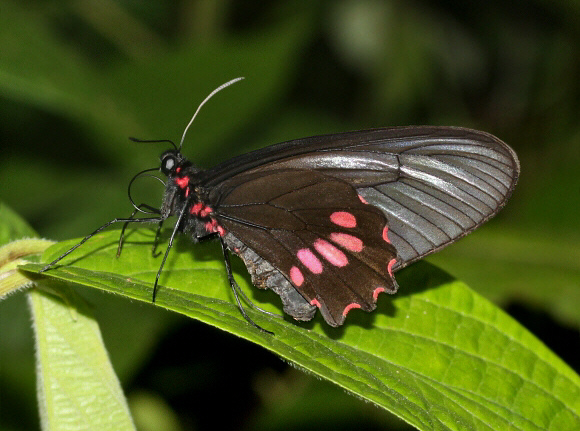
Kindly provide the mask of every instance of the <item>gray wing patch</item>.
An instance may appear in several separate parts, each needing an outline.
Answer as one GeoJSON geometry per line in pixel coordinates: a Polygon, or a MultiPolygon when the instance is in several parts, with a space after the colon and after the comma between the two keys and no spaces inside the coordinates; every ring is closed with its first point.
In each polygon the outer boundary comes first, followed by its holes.
{"type": "Polygon", "coordinates": [[[400,259],[396,270],[459,239],[496,214],[503,206],[515,187],[519,173],[519,164],[515,153],[505,144],[494,137],[485,133],[456,128],[457,136],[440,137],[436,135],[415,139],[411,148],[400,145],[398,149],[398,176],[396,180],[370,187],[357,188],[358,192],[370,203],[378,207],[386,214],[390,226],[389,237],[397,249],[400,259]]]}

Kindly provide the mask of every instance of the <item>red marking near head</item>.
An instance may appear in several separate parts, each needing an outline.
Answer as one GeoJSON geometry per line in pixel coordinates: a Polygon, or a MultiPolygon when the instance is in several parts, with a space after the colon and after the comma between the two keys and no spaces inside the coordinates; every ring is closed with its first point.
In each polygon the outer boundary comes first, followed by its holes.
{"type": "Polygon", "coordinates": [[[346,317],[346,316],[350,310],[357,308],[361,308],[361,305],[354,302],[348,305],[347,305],[343,311],[342,315],[346,317]]]}
{"type": "Polygon", "coordinates": [[[321,305],[317,299],[312,299],[310,302],[310,304],[318,307],[319,309],[321,306],[321,305]]]}
{"type": "Polygon", "coordinates": [[[190,213],[197,216],[200,212],[203,207],[203,204],[200,202],[196,202],[190,209],[190,213]]]}
{"type": "Polygon", "coordinates": [[[388,238],[388,226],[385,226],[382,233],[383,240],[387,242],[388,243],[390,243],[390,240],[388,238]]]}
{"type": "Polygon", "coordinates": [[[183,189],[183,188],[187,187],[187,186],[189,182],[189,177],[187,176],[183,176],[185,177],[176,178],[175,181],[178,186],[183,189]]]}
{"type": "Polygon", "coordinates": [[[320,238],[314,241],[314,247],[328,262],[335,266],[339,267],[343,267],[348,264],[348,260],[345,254],[340,250],[328,242],[320,238]]]}
{"type": "Polygon", "coordinates": [[[336,232],[330,233],[330,240],[339,245],[350,251],[357,252],[361,252],[363,249],[363,241],[355,236],[348,234],[336,232]]]}
{"type": "Polygon", "coordinates": [[[373,298],[376,303],[379,294],[387,291],[386,290],[384,287],[377,287],[373,292],[373,298]]]}
{"type": "Polygon", "coordinates": [[[391,259],[388,264],[387,266],[387,270],[390,276],[393,277],[393,275],[392,268],[397,261],[395,260],[397,259],[391,259]]]}
{"type": "Polygon", "coordinates": [[[343,211],[339,211],[331,214],[330,217],[331,222],[342,227],[349,228],[354,228],[357,224],[355,216],[351,213],[343,211]]]}
{"type": "Polygon", "coordinates": [[[304,282],[304,278],[302,273],[298,267],[294,266],[290,268],[289,274],[292,282],[296,287],[300,287],[303,283],[304,282]]]}
{"type": "Polygon", "coordinates": [[[310,249],[304,248],[306,249],[301,249],[297,252],[297,256],[300,261],[314,274],[318,274],[322,273],[323,269],[322,263],[320,261],[312,252],[310,249]]]}
{"type": "Polygon", "coordinates": [[[364,197],[359,194],[358,197],[360,201],[364,204],[368,204],[368,203],[365,199],[364,197]]]}
{"type": "Polygon", "coordinates": [[[180,173],[181,172],[181,168],[179,165],[176,169],[176,173],[180,173]]]}

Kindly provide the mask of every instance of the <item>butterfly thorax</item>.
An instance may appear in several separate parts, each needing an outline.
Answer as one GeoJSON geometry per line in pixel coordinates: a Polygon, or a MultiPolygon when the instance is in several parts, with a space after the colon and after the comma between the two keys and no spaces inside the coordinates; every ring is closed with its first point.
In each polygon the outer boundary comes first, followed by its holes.
{"type": "Polygon", "coordinates": [[[161,208],[161,215],[165,218],[175,215],[181,219],[179,231],[190,234],[195,240],[217,232],[221,237],[226,233],[216,220],[212,206],[208,202],[208,194],[201,184],[201,178],[202,170],[191,163],[178,152],[171,150],[161,154],[161,170],[167,177],[166,188],[161,208]],[[185,213],[179,217],[183,211],[185,213]]]}

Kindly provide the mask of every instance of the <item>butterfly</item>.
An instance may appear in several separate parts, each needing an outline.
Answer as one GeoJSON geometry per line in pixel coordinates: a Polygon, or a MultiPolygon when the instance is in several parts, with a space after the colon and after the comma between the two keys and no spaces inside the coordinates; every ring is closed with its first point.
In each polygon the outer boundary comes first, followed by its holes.
{"type": "Polygon", "coordinates": [[[229,254],[234,253],[243,260],[255,286],[273,290],[281,299],[284,312],[300,321],[311,320],[318,309],[329,326],[341,326],[352,309],[375,310],[379,293],[394,293],[399,289],[393,272],[458,240],[492,217],[502,208],[513,191],[519,175],[519,163],[515,152],[498,138],[484,132],[457,127],[415,126],[374,129],[311,137],[278,144],[235,157],[207,170],[197,167],[181,153],[184,136],[203,104],[217,92],[243,78],[237,78],[217,88],[200,105],[186,128],[179,147],[169,141],[140,141],[145,142],[170,142],[174,147],[161,155],[160,171],[166,178],[161,208],[132,203],[136,211],[128,218],[115,219],[95,231],[42,270],[47,270],[99,231],[114,223],[162,223],[173,215],[177,219],[153,288],[154,302],[162,269],[177,233],[187,234],[196,242],[208,238],[218,238],[223,249],[228,278],[241,312],[248,321],[258,327],[245,313],[237,293],[239,289],[231,271],[229,254]],[[135,218],[137,212],[147,212],[155,217],[135,218]]]}

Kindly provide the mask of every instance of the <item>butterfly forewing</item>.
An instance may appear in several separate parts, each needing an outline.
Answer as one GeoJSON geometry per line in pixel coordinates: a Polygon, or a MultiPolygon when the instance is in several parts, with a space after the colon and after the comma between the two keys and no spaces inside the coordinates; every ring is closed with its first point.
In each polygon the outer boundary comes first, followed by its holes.
{"type": "Polygon", "coordinates": [[[349,184],[370,204],[380,208],[388,220],[391,240],[398,252],[398,262],[393,269],[398,269],[459,239],[496,214],[513,191],[519,174],[519,163],[513,150],[499,139],[487,133],[463,128],[420,126],[369,130],[313,137],[279,144],[234,158],[206,172],[205,182],[214,187],[243,174],[261,175],[267,171],[284,169],[313,170],[349,184]]]}

